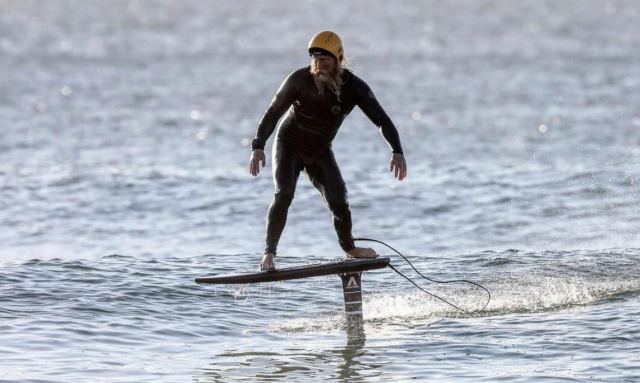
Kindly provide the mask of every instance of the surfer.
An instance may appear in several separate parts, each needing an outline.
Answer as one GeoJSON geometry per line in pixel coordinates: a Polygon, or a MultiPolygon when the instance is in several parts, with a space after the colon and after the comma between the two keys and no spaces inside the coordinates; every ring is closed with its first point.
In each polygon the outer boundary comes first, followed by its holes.
{"type": "Polygon", "coordinates": [[[281,117],[287,113],[279,125],[272,151],[273,171],[275,194],[268,211],[266,227],[266,248],[259,268],[264,271],[274,270],[277,245],[286,222],[288,209],[294,196],[298,176],[303,169],[314,186],[321,193],[333,216],[333,221],[340,245],[349,258],[377,258],[376,252],[370,248],[356,247],[351,233],[352,225],[345,184],[333,154],[331,144],[342,122],[351,111],[357,105],[378,128],[391,149],[390,170],[399,181],[407,176],[407,167],[397,129],[376,99],[374,94],[366,83],[346,67],[342,42],[337,34],[329,31],[323,31],[313,36],[307,48],[312,61],[309,66],[294,71],[283,82],[258,125],[256,136],[253,140],[250,161],[250,174],[256,176],[266,163],[264,151],[265,143],[276,128],[281,117]]]}

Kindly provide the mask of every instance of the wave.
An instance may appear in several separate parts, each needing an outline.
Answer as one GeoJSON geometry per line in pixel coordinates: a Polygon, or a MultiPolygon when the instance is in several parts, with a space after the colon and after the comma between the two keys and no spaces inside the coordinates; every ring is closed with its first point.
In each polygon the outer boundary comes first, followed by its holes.
{"type": "MultiPolygon", "coordinates": [[[[309,280],[251,286],[201,286],[192,282],[195,276],[207,274],[222,274],[240,270],[255,254],[207,255],[183,258],[154,258],[112,254],[97,260],[32,260],[0,268],[0,296],[12,315],[26,315],[34,306],[46,311],[48,307],[64,307],[71,312],[77,309],[107,310],[124,316],[159,310],[180,317],[187,311],[198,313],[203,302],[207,302],[226,315],[239,308],[250,311],[271,310],[270,315],[281,316],[285,307],[297,307],[289,315],[303,315],[296,319],[282,318],[273,329],[279,332],[329,331],[342,328],[344,324],[344,312],[338,280],[334,278],[309,280]],[[330,295],[319,297],[317,291],[326,288],[332,289],[330,295]],[[175,302],[181,302],[180,312],[176,311],[175,302]],[[334,307],[327,312],[326,305],[334,307]],[[318,313],[315,308],[326,311],[318,313]]],[[[366,326],[383,326],[423,320],[432,321],[447,317],[469,318],[550,312],[608,303],[632,298],[640,294],[640,251],[636,249],[613,249],[594,251],[524,251],[511,249],[502,251],[486,251],[469,254],[450,254],[439,257],[410,257],[417,267],[436,279],[468,279],[482,284],[491,291],[492,298],[485,310],[486,294],[474,286],[462,284],[430,284],[416,278],[410,270],[405,272],[425,289],[464,309],[464,313],[415,289],[406,281],[391,272],[368,273],[364,291],[364,317],[366,326]]],[[[391,259],[395,266],[404,270],[395,257],[391,259]]]]}

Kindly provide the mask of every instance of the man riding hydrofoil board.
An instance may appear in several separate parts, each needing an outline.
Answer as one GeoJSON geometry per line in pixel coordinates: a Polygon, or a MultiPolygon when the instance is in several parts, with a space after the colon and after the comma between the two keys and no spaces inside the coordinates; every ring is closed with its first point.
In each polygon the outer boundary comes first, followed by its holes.
{"type": "Polygon", "coordinates": [[[378,128],[391,150],[390,170],[399,181],[407,176],[407,167],[397,129],[377,100],[367,84],[346,67],[341,39],[335,32],[324,31],[315,35],[309,43],[308,50],[311,60],[311,65],[292,72],[283,82],[258,125],[256,136],[253,140],[250,161],[250,174],[255,176],[259,173],[260,165],[265,166],[264,145],[278,125],[278,129],[272,148],[273,174],[275,193],[268,212],[266,226],[266,248],[259,268],[264,271],[275,270],[274,259],[280,237],[285,225],[288,209],[294,196],[298,176],[303,169],[313,185],[323,196],[333,216],[333,221],[340,245],[349,258],[376,258],[378,254],[373,249],[356,247],[353,240],[351,215],[348,204],[346,187],[332,151],[331,144],[342,122],[355,106],[359,107],[378,128]],[[277,123],[286,112],[283,121],[277,123]]]}

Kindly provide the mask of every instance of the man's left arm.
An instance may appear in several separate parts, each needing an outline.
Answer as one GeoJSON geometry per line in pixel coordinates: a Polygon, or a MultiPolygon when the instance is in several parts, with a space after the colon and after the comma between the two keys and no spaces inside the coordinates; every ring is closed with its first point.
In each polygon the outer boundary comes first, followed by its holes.
{"type": "Polygon", "coordinates": [[[354,75],[354,81],[355,91],[357,98],[357,104],[365,114],[378,128],[386,142],[392,150],[392,156],[390,162],[390,171],[394,172],[394,176],[402,181],[407,175],[407,167],[398,131],[390,118],[379,103],[370,87],[362,80],[354,75]]]}

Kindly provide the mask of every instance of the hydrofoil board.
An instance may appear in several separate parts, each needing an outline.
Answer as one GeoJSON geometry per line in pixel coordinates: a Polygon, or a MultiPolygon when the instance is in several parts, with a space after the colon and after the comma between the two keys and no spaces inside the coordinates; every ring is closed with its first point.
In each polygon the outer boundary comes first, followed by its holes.
{"type": "Polygon", "coordinates": [[[379,269],[388,266],[390,259],[386,257],[371,259],[353,259],[339,260],[327,263],[317,263],[277,269],[273,271],[268,271],[242,274],[215,276],[208,276],[196,278],[195,282],[199,283],[218,284],[242,284],[268,282],[306,278],[335,274],[366,271],[366,270],[379,269]]]}

